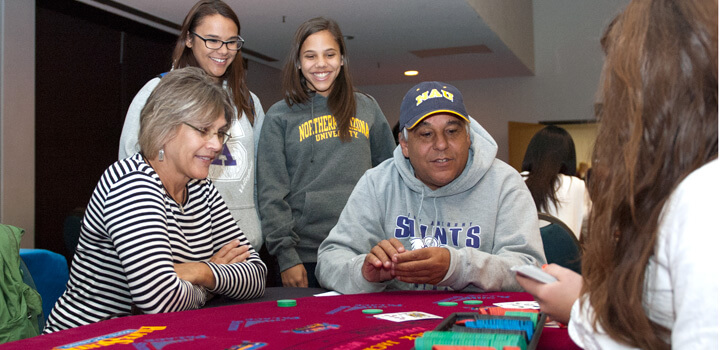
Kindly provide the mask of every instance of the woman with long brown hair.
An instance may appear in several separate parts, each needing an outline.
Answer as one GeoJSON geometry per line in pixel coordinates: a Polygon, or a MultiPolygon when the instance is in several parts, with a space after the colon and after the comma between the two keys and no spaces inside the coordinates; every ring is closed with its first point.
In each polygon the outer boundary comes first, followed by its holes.
{"type": "Polygon", "coordinates": [[[560,321],[569,321],[569,331],[574,341],[583,347],[592,349],[625,348],[661,349],[670,348],[718,349],[718,276],[715,258],[718,208],[720,165],[717,160],[718,148],[717,52],[718,10],[717,0],[634,0],[611,24],[602,41],[606,56],[600,97],[602,102],[601,122],[593,159],[593,180],[590,184],[593,206],[588,234],[585,238],[582,277],[553,264],[544,270],[559,278],[557,283],[541,284],[519,275],[518,282],[538,300],[543,310],[560,321]]]}
{"type": "MultiPolygon", "coordinates": [[[[187,67],[200,67],[218,84],[222,86],[230,96],[236,111],[228,131],[231,137],[210,167],[209,177],[220,192],[235,219],[242,228],[251,244],[259,250],[263,242],[258,214],[255,203],[255,157],[260,130],[263,124],[264,114],[260,101],[248,88],[245,82],[245,73],[241,51],[244,41],[240,35],[240,23],[236,14],[225,2],[217,0],[200,0],[192,7],[185,18],[173,52],[172,61],[172,69],[187,67]]],[[[139,151],[138,134],[140,127],[140,114],[150,94],[161,81],[161,77],[152,78],[137,94],[128,109],[120,141],[119,156],[121,160],[139,151]]]]}
{"type": "Polygon", "coordinates": [[[282,285],[290,287],[319,287],[314,275],[318,247],[336,223],[355,185],[365,171],[391,157],[395,144],[388,122],[377,103],[372,97],[355,91],[349,70],[346,48],[341,30],[335,21],[321,17],[311,19],[301,24],[296,33],[284,67],[282,87],[285,99],[274,104],[269,110],[259,145],[258,160],[258,198],[263,231],[269,253],[277,257],[282,285]]]}

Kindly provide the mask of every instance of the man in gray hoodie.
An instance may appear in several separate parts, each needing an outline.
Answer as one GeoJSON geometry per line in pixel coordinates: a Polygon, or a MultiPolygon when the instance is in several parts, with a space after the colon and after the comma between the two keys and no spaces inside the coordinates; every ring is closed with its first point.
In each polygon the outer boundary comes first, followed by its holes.
{"type": "Polygon", "coordinates": [[[517,265],[533,264],[538,266],[546,262],[534,202],[519,173],[507,164],[495,158],[498,144],[466,111],[461,94],[453,85],[437,82],[423,82],[412,88],[405,96],[401,105],[399,145],[394,152],[394,156],[364,174],[355,187],[336,225],[319,247],[316,275],[322,286],[345,294],[375,292],[386,290],[408,290],[437,289],[477,291],[521,291],[510,268],[517,265]]]}

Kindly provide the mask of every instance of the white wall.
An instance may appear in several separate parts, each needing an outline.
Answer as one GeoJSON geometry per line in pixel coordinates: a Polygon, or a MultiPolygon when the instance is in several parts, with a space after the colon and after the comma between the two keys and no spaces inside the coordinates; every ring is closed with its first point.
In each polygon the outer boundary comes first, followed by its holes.
{"type": "MultiPolygon", "coordinates": [[[[539,121],[588,119],[593,118],[593,105],[600,75],[603,55],[598,42],[605,28],[615,15],[619,13],[630,0],[534,0],[533,5],[534,44],[535,50],[535,76],[463,81],[448,81],[462,92],[468,112],[493,136],[499,145],[498,158],[508,161],[508,142],[507,121],[514,121],[534,123],[539,121]]],[[[375,97],[392,126],[397,122],[402,98],[412,84],[385,86],[362,86],[358,88],[375,97]]]]}
{"type": "Polygon", "coordinates": [[[466,0],[487,24],[500,38],[507,46],[530,71],[534,71],[535,67],[534,59],[533,20],[533,5],[532,0],[506,0],[498,1],[476,0],[466,0]]]}
{"type": "Polygon", "coordinates": [[[0,0],[0,222],[22,228],[26,231],[21,242],[21,247],[30,248],[34,246],[35,176],[35,1],[17,0],[0,0]]]}

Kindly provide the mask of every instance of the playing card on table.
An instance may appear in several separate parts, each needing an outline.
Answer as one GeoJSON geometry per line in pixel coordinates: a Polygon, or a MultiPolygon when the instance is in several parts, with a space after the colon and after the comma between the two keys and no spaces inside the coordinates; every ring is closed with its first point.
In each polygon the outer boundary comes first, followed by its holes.
{"type": "Polygon", "coordinates": [[[515,302],[508,302],[494,303],[494,305],[499,307],[511,309],[536,309],[534,310],[540,309],[539,304],[535,301],[517,301],[515,302]]]}
{"type": "Polygon", "coordinates": [[[428,319],[442,319],[442,317],[423,312],[415,311],[409,312],[403,312],[382,314],[374,315],[374,317],[395,322],[402,322],[415,320],[428,319]]]}

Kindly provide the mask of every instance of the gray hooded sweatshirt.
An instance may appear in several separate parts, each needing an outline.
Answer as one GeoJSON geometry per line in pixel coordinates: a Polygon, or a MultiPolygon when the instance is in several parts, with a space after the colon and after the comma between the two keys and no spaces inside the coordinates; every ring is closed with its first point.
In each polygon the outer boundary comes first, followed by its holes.
{"type": "Polygon", "coordinates": [[[395,149],[393,157],[366,172],[356,185],[336,225],[319,248],[316,274],[322,286],[345,294],[376,292],[387,290],[439,289],[477,291],[517,291],[521,289],[515,280],[511,266],[527,264],[540,265],[546,263],[534,202],[522,178],[516,170],[496,158],[497,144],[492,138],[476,121],[471,120],[471,145],[467,163],[461,175],[450,183],[433,191],[416,177],[410,161],[404,157],[399,146],[395,149]],[[424,246],[444,246],[450,253],[450,265],[444,279],[437,285],[410,284],[395,280],[378,283],[367,282],[362,275],[361,268],[367,253],[380,241],[397,237],[408,250],[424,246]]]}

